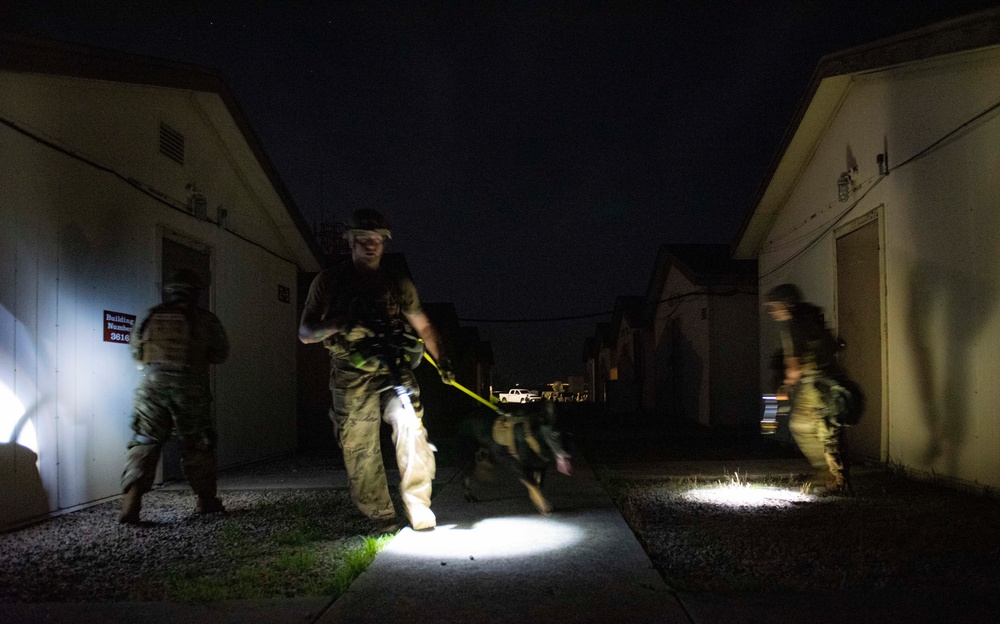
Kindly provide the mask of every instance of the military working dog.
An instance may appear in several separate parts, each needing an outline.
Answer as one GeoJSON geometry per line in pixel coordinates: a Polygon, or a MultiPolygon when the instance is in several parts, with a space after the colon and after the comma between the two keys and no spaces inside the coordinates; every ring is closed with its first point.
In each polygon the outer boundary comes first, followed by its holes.
{"type": "Polygon", "coordinates": [[[458,462],[463,474],[462,483],[466,501],[477,502],[472,486],[474,481],[491,480],[494,467],[499,464],[511,470],[527,489],[530,499],[540,513],[547,515],[552,512],[552,506],[542,493],[546,470],[554,463],[559,473],[571,475],[570,456],[561,445],[559,433],[555,429],[555,408],[551,402],[521,405],[517,408],[493,411],[484,407],[475,411],[462,423],[458,448],[458,462]]]}

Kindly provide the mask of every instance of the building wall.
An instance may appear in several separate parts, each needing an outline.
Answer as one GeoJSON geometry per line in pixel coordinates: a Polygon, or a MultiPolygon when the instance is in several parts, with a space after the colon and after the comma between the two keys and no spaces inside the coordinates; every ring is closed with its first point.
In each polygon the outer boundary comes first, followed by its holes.
{"type": "MultiPolygon", "coordinates": [[[[659,389],[657,397],[657,409],[669,419],[683,418],[707,425],[710,421],[710,397],[709,324],[708,319],[702,319],[701,310],[707,306],[707,298],[699,295],[658,303],[653,323],[656,356],[655,375],[659,389]]],[[[670,269],[660,297],[661,301],[682,294],[699,290],[677,269],[670,269]]]]}
{"type": "Polygon", "coordinates": [[[759,350],[757,303],[756,295],[741,295],[709,297],[708,302],[709,327],[711,332],[711,356],[710,420],[713,425],[730,425],[749,424],[759,420],[760,397],[758,387],[759,372],[757,358],[759,350]]]}
{"type": "Polygon", "coordinates": [[[221,138],[230,130],[213,123],[205,101],[187,92],[36,75],[0,73],[0,117],[107,170],[101,170],[0,124],[0,348],[0,445],[0,518],[2,526],[42,513],[68,509],[118,494],[134,389],[141,379],[126,345],[103,341],[104,310],[139,316],[161,299],[161,238],[166,235],[209,248],[212,266],[211,306],[227,328],[232,345],[230,360],[213,371],[221,467],[294,449],[295,433],[295,341],[297,321],[293,304],[278,301],[278,285],[289,287],[291,303],[296,297],[296,264],[275,256],[291,257],[266,212],[254,176],[260,177],[259,165],[221,138]],[[208,196],[210,219],[219,204],[229,207],[229,226],[261,248],[215,225],[169,207],[124,180],[128,178],[149,192],[183,204],[186,183],[195,182],[208,196]],[[185,134],[188,159],[181,166],[158,153],[159,121],[166,121],[185,134]]]}
{"type": "MultiPolygon", "coordinates": [[[[964,482],[1000,487],[1000,420],[996,416],[1000,387],[995,382],[1000,369],[1000,227],[1000,152],[1000,120],[994,110],[917,160],[903,163],[1000,101],[1000,56],[996,50],[962,54],[857,77],[769,234],[760,258],[761,294],[779,282],[798,282],[809,299],[826,308],[828,323],[836,324],[836,287],[833,224],[846,224],[880,206],[884,208],[886,308],[883,338],[886,365],[882,404],[885,458],[964,482]],[[846,167],[846,153],[858,161],[858,180],[867,181],[846,204],[836,201],[836,179],[846,167]],[[875,157],[888,147],[890,174],[879,182],[875,157]]],[[[778,344],[772,321],[762,318],[762,359],[778,344]]]]}

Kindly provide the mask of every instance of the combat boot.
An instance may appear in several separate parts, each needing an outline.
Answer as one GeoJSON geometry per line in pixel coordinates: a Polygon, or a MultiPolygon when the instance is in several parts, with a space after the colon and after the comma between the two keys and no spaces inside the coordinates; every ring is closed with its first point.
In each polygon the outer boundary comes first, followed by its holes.
{"type": "Polygon", "coordinates": [[[436,527],[436,519],[435,515],[428,507],[413,505],[407,508],[407,514],[412,528],[416,531],[420,531],[432,529],[436,527]]]}
{"type": "Polygon", "coordinates": [[[126,490],[122,500],[122,506],[118,521],[122,524],[127,524],[136,525],[140,523],[140,515],[142,494],[139,487],[133,485],[126,490]]]}
{"type": "Polygon", "coordinates": [[[397,534],[406,524],[399,518],[394,516],[390,518],[375,520],[375,534],[382,535],[397,534]]]}
{"type": "Polygon", "coordinates": [[[828,493],[835,494],[841,494],[846,493],[850,490],[847,475],[847,470],[839,452],[834,453],[827,451],[825,457],[829,471],[829,477],[826,486],[828,493]]]}
{"type": "Polygon", "coordinates": [[[202,515],[212,513],[224,513],[226,510],[220,498],[213,495],[205,495],[199,494],[195,509],[195,514],[202,515]]]}

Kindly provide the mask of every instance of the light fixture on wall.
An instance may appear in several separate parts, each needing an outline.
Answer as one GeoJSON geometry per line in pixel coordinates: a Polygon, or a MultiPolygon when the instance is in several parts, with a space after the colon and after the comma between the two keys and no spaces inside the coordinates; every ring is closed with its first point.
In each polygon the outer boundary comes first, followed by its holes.
{"type": "Polygon", "coordinates": [[[845,171],[839,176],[837,184],[838,198],[840,202],[846,202],[849,198],[852,187],[852,181],[850,172],[845,171]]]}
{"type": "Polygon", "coordinates": [[[880,175],[888,175],[889,171],[888,166],[888,160],[884,152],[876,155],[876,161],[878,166],[878,170],[880,175]]]}
{"type": "Polygon", "coordinates": [[[203,220],[207,219],[207,200],[205,196],[194,183],[188,183],[185,188],[188,191],[187,206],[187,211],[197,218],[203,220]]]}

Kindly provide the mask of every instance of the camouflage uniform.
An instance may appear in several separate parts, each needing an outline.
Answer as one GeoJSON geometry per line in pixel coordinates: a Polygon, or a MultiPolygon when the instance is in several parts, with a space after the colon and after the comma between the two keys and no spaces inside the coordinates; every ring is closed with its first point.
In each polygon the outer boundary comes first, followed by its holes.
{"type": "Polygon", "coordinates": [[[130,523],[137,523],[141,496],[151,489],[162,447],[174,433],[180,437],[182,445],[181,469],[198,498],[197,512],[223,511],[222,505],[216,495],[215,431],[210,416],[209,365],[223,362],[227,358],[229,347],[226,334],[217,317],[186,299],[174,299],[151,309],[131,338],[130,345],[133,357],[142,364],[145,374],[136,393],[131,427],[134,434],[128,445],[121,487],[126,496],[120,521],[130,523]]]}
{"type": "MultiPolygon", "coordinates": [[[[411,369],[399,371],[413,409],[409,411],[394,391],[389,369],[380,360],[359,354],[359,336],[350,331],[336,333],[324,342],[331,355],[331,378],[332,408],[330,412],[335,437],[342,450],[352,498],[359,510],[374,521],[389,521],[397,516],[390,498],[380,445],[380,419],[390,424],[401,481],[399,486],[408,519],[414,528],[433,527],[436,521],[430,508],[432,483],[435,473],[435,458],[422,423],[423,410],[418,386],[411,369]]],[[[348,261],[319,274],[311,284],[304,312],[325,319],[336,319],[345,329],[374,319],[404,326],[403,313],[414,314],[422,312],[413,282],[402,273],[382,267],[371,273],[362,274],[348,261]]]]}
{"type": "Polygon", "coordinates": [[[835,340],[826,327],[820,308],[808,303],[800,303],[795,306],[792,319],[781,329],[784,356],[798,358],[801,375],[799,382],[793,392],[793,403],[788,427],[799,448],[819,474],[824,475],[825,485],[838,491],[847,487],[848,472],[842,452],[843,438],[843,425],[827,417],[828,398],[822,394],[815,384],[819,378],[837,375],[835,356],[836,348],[835,340]]]}

